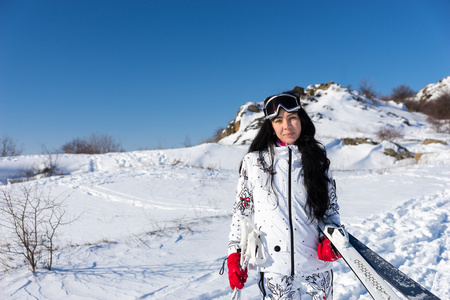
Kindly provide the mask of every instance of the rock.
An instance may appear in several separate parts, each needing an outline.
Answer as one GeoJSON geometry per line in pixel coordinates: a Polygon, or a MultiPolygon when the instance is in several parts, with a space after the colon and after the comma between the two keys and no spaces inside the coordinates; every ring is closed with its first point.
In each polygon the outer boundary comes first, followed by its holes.
{"type": "Polygon", "coordinates": [[[345,145],[351,145],[368,144],[377,145],[378,143],[369,138],[344,138],[340,140],[343,141],[345,145]]]}
{"type": "Polygon", "coordinates": [[[400,160],[408,158],[415,158],[415,154],[411,152],[404,147],[399,145],[400,144],[392,143],[395,147],[397,149],[389,148],[384,149],[384,153],[385,155],[394,157],[398,160],[400,160]]]}
{"type": "Polygon", "coordinates": [[[439,143],[444,145],[448,144],[447,143],[443,141],[434,139],[426,139],[421,143],[424,145],[426,145],[434,143],[439,143]]]}

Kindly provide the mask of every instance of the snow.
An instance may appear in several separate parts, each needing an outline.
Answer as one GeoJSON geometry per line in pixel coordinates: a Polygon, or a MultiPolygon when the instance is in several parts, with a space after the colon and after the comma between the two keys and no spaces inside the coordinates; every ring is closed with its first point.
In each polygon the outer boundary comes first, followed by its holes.
{"type": "MultiPolygon", "coordinates": [[[[64,175],[51,177],[20,183],[8,184],[11,179],[27,169],[42,167],[49,157],[43,155],[0,158],[0,189],[9,189],[22,186],[35,186],[65,199],[64,206],[71,216],[80,216],[73,223],[60,227],[52,271],[40,266],[34,275],[19,258],[7,261],[18,267],[0,271],[0,299],[229,299],[231,294],[226,273],[222,276],[218,274],[227,253],[227,240],[240,160],[247,150],[247,146],[234,146],[230,144],[205,144],[188,148],[130,152],[99,155],[57,155],[57,163],[64,175]]],[[[337,186],[342,221],[352,234],[405,273],[442,299],[450,299],[450,241],[449,237],[450,187],[450,135],[434,133],[426,123],[424,115],[407,113],[402,107],[389,104],[368,105],[351,98],[340,89],[333,87],[322,96],[321,101],[310,103],[308,109],[323,114],[316,122],[319,138],[326,145],[337,186]],[[375,144],[344,145],[340,139],[347,137],[373,137],[377,127],[387,123],[404,130],[404,137],[394,141],[414,153],[423,153],[418,162],[413,158],[398,160],[383,153],[385,149],[396,145],[386,141],[375,144]],[[422,144],[424,138],[438,138],[442,143],[422,144]],[[409,126],[405,125],[404,118],[409,121],[409,126]]],[[[341,259],[334,264],[335,299],[372,299],[341,259]]],[[[242,294],[242,299],[259,299],[256,273],[250,270],[250,276],[242,294]]],[[[0,241],[7,239],[6,232],[0,228],[0,241]]]]}
{"type": "Polygon", "coordinates": [[[416,101],[424,100],[431,101],[438,99],[441,96],[445,94],[450,94],[450,76],[447,77],[435,83],[432,83],[427,85],[417,93],[414,97],[416,101]]]}

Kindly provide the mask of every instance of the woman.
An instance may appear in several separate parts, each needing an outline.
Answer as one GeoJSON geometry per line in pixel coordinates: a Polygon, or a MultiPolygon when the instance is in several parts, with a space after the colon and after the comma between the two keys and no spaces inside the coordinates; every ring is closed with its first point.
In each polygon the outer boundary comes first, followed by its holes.
{"type": "Polygon", "coordinates": [[[266,262],[255,266],[260,273],[259,285],[263,299],[332,299],[333,290],[332,285],[333,275],[330,262],[339,258],[328,240],[320,234],[317,226],[319,221],[340,225],[339,210],[335,189],[335,183],[329,171],[329,162],[324,147],[315,138],[315,127],[300,103],[300,95],[295,91],[290,91],[269,97],[264,100],[264,111],[266,119],[242,161],[228,245],[228,269],[231,288],[243,288],[247,275],[247,270],[241,270],[240,263],[241,219],[247,220],[257,229],[262,232],[262,243],[268,254],[266,262]]]}

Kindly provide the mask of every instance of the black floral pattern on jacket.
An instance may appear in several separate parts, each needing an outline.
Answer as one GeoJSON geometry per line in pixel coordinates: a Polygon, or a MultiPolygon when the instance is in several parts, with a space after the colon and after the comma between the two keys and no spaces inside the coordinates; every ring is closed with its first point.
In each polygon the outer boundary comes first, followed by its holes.
{"type": "Polygon", "coordinates": [[[240,190],[240,192],[238,196],[240,201],[236,201],[234,207],[234,212],[235,212],[239,211],[243,216],[248,216],[252,215],[254,207],[253,199],[253,195],[252,193],[248,188],[248,180],[247,171],[244,169],[242,169],[240,176],[242,180],[242,186],[240,190]]]}

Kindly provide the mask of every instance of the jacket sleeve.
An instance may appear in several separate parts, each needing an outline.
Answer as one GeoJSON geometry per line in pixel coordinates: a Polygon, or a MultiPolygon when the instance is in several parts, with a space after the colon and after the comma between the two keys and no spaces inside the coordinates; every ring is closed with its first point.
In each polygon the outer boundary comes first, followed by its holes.
{"type": "Polygon", "coordinates": [[[336,193],[336,183],[332,176],[331,172],[328,172],[328,176],[330,180],[328,184],[328,191],[330,200],[330,204],[326,212],[325,213],[325,222],[333,224],[339,226],[341,225],[340,218],[338,200],[336,193]]]}
{"type": "Polygon", "coordinates": [[[254,211],[253,191],[252,186],[248,178],[248,165],[249,159],[246,155],[243,160],[239,178],[236,193],[236,197],[233,209],[233,213],[228,243],[228,254],[240,251],[241,233],[241,220],[246,220],[251,221],[254,211]]]}

